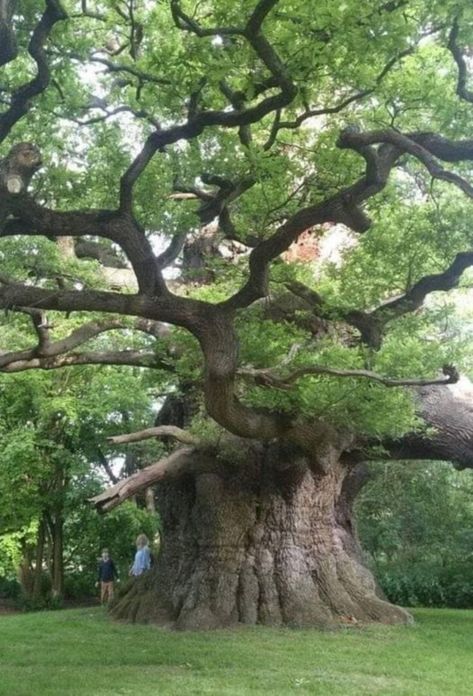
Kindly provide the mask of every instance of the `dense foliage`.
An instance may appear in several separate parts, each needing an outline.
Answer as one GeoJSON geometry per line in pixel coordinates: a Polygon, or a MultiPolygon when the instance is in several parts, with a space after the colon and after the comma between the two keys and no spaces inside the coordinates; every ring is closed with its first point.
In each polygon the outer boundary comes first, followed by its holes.
{"type": "Polygon", "coordinates": [[[86,367],[55,373],[18,374],[13,382],[2,379],[0,385],[0,427],[2,434],[0,481],[1,510],[0,515],[0,591],[17,596],[23,605],[36,607],[51,603],[51,575],[55,544],[54,529],[58,519],[63,527],[61,593],[68,597],[94,594],[97,560],[103,547],[108,547],[116,560],[122,579],[126,579],[134,550],[134,540],[139,533],[146,532],[152,540],[157,530],[158,519],[155,514],[131,503],[104,518],[98,516],[87,501],[108,482],[115,469],[117,477],[125,468],[129,473],[159,454],[159,446],[137,447],[129,453],[127,463],[105,440],[106,436],[121,432],[125,423],[146,424],[152,412],[153,398],[148,392],[140,374],[108,367],[91,375],[91,367],[86,367]],[[45,548],[42,552],[45,573],[34,598],[32,578],[37,561],[38,534],[42,523],[47,529],[45,548]]]}
{"type": "MultiPolygon", "coordinates": [[[[350,185],[364,169],[357,153],[336,147],[341,131],[351,125],[362,131],[391,128],[404,132],[437,131],[453,141],[467,134],[471,107],[457,98],[457,68],[447,47],[452,18],[461,17],[461,38],[467,42],[470,16],[467,3],[456,2],[321,3],[315,14],[305,1],[274,9],[265,23],[267,38],[276,49],[299,92],[274,122],[272,111],[254,123],[247,138],[241,130],[211,127],[158,153],[140,175],[134,194],[134,211],[154,249],[178,232],[199,236],[196,223],[212,220],[210,202],[220,177],[243,188],[230,204],[232,232],[222,226],[202,262],[212,288],[190,287],[185,294],[216,303],[238,289],[246,272],[247,254],[231,252],[233,262],[218,244],[247,243],[269,239],[283,221],[350,185]],[[180,190],[192,191],[196,202],[178,199],[180,190]]],[[[161,129],[180,120],[189,97],[196,114],[223,108],[228,94],[239,95],[245,105],[255,101],[269,70],[255,50],[240,37],[214,31],[203,39],[180,19],[178,3],[133,2],[128,3],[63,3],[71,18],[55,23],[47,49],[52,85],[37,98],[5,140],[5,153],[11,143],[33,139],[42,150],[45,165],[32,184],[38,202],[63,210],[114,207],[121,177],[141,142],[160,124],[161,129]]],[[[317,288],[327,305],[326,316],[343,319],[351,309],[369,312],[390,297],[406,292],[427,274],[444,271],[459,252],[470,247],[469,199],[447,182],[437,181],[415,158],[401,160],[381,194],[367,203],[373,227],[354,244],[342,240],[342,263],[327,262],[307,268],[299,264],[273,265],[269,292],[277,297],[288,283],[298,281],[317,288]]],[[[258,368],[279,365],[297,342],[300,348],[284,369],[319,365],[338,368],[366,368],[394,377],[432,377],[443,363],[464,366],[467,348],[454,331],[441,341],[454,307],[443,297],[415,316],[409,315],[385,327],[385,341],[380,350],[342,340],[336,331],[313,343],[298,316],[279,322],[266,321],[262,338],[262,308],[253,307],[238,318],[242,362],[258,368]]],[[[347,422],[369,435],[401,435],[413,422],[413,410],[407,393],[357,381],[313,375],[297,381],[290,392],[265,389],[245,381],[240,387],[247,403],[316,417],[329,411],[333,423],[347,422]]],[[[51,237],[9,236],[1,241],[2,273],[47,288],[55,288],[59,276],[68,287],[109,288],[95,260],[64,253],[51,237]]],[[[41,10],[35,3],[24,3],[17,27],[20,56],[3,67],[3,88],[7,95],[26,79],[32,70],[23,49],[41,10]]],[[[251,1],[235,8],[230,2],[182,8],[204,25],[238,26],[252,11],[251,1]]],[[[199,359],[190,355],[187,337],[175,336],[172,343],[185,342],[173,381],[197,378],[199,359]]],[[[57,338],[84,321],[78,311],[67,321],[51,312],[57,338]]],[[[2,336],[9,350],[28,346],[28,339],[13,329],[2,336]]],[[[118,341],[115,346],[139,348],[146,340],[136,335],[118,341]]],[[[202,282],[203,270],[186,269],[187,279],[202,282]]],[[[102,248],[124,261],[116,246],[104,240],[102,248]]],[[[322,236],[325,229],[314,228],[313,235],[322,236]]],[[[311,310],[299,306],[299,316],[311,310]]]]}
{"type": "Polygon", "coordinates": [[[373,467],[371,479],[363,491],[357,505],[357,515],[361,540],[382,588],[391,601],[406,606],[442,606],[469,608],[473,606],[473,483],[470,472],[456,472],[443,464],[424,464],[402,462],[385,467],[373,467]]]}

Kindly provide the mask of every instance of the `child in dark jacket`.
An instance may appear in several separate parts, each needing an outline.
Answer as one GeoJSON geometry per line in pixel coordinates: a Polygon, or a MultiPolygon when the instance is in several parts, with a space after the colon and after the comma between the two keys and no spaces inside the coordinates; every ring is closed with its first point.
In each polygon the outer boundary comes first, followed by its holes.
{"type": "Polygon", "coordinates": [[[101,559],[98,566],[98,578],[97,585],[100,585],[100,598],[101,604],[108,602],[113,598],[114,590],[114,582],[118,575],[114,562],[110,556],[108,549],[103,549],[101,559]]]}

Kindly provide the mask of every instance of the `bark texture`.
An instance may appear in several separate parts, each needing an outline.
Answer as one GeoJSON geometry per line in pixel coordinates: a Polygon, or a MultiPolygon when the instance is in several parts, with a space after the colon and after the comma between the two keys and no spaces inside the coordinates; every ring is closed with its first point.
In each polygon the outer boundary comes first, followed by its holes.
{"type": "Polygon", "coordinates": [[[155,568],[129,584],[112,607],[113,617],[126,620],[165,622],[182,629],[210,629],[242,623],[251,624],[328,627],[341,623],[378,621],[388,623],[408,622],[411,618],[406,611],[382,600],[370,571],[364,567],[351,516],[351,504],[360,482],[359,473],[341,464],[324,476],[313,472],[303,459],[289,461],[271,447],[261,448],[251,447],[234,466],[217,462],[214,473],[203,472],[160,485],[158,493],[159,507],[163,522],[163,546],[155,568]]]}

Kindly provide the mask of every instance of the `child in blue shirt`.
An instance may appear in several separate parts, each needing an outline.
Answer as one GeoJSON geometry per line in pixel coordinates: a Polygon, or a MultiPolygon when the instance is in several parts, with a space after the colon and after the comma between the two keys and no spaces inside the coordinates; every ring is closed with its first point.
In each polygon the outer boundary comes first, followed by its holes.
{"type": "Polygon", "coordinates": [[[136,543],[137,549],[133,564],[130,570],[130,575],[135,577],[150,569],[151,565],[151,556],[147,538],[145,534],[140,534],[137,538],[136,543]]]}

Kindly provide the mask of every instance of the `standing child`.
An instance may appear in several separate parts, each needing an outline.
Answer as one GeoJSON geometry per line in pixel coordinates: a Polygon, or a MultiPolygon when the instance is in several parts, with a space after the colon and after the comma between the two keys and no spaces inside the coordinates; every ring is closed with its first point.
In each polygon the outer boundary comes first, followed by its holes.
{"type": "Polygon", "coordinates": [[[130,570],[130,575],[135,577],[140,575],[151,567],[151,556],[147,538],[145,534],[141,534],[137,537],[136,544],[137,549],[133,564],[130,570]]]}
{"type": "Polygon", "coordinates": [[[110,556],[108,549],[103,549],[101,559],[98,566],[98,579],[97,586],[100,582],[100,596],[101,604],[111,601],[113,599],[114,589],[114,581],[118,576],[118,574],[114,562],[110,556]]]}

